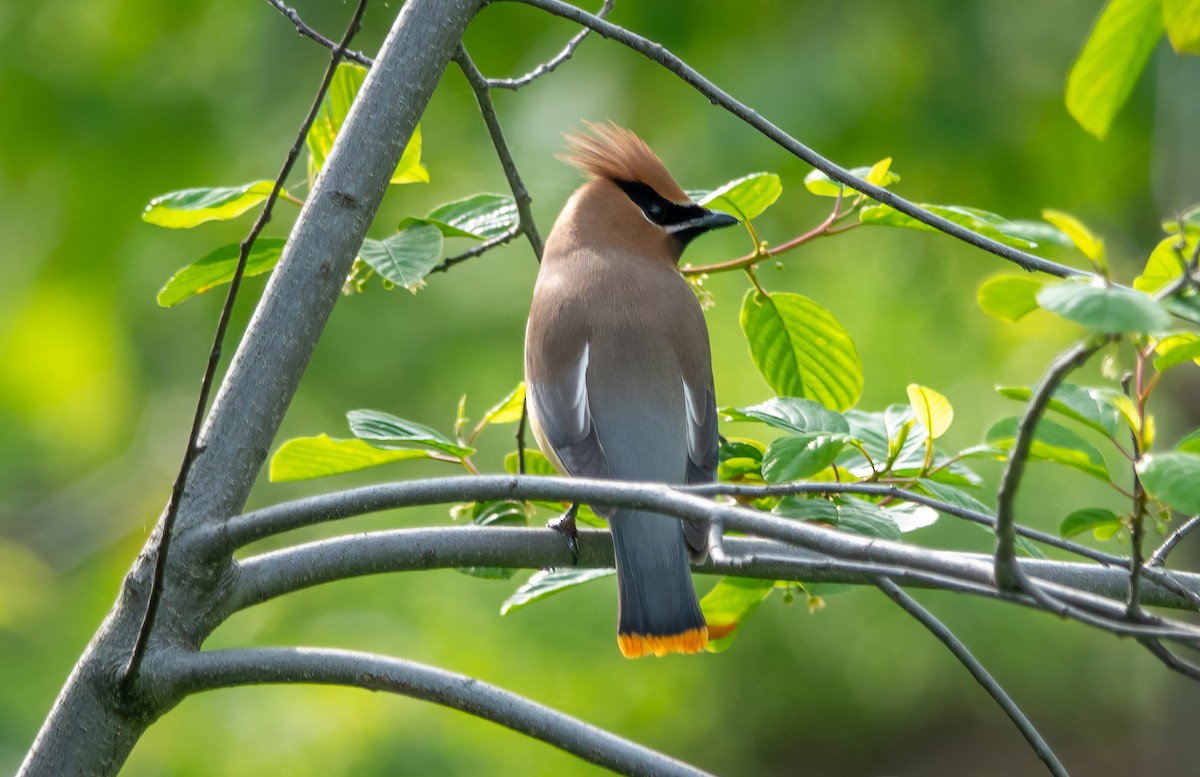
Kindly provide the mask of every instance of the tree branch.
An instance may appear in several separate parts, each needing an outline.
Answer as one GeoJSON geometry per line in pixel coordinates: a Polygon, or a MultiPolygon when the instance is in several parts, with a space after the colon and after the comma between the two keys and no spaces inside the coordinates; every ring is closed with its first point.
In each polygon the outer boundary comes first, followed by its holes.
{"type": "Polygon", "coordinates": [[[1168,555],[1180,541],[1195,529],[1200,523],[1200,516],[1195,516],[1190,518],[1173,531],[1150,556],[1146,563],[1146,569],[1163,565],[1168,555]]]}
{"type": "Polygon", "coordinates": [[[622,774],[702,777],[707,773],[538,703],[476,679],[410,661],[357,652],[314,648],[260,648],[178,653],[172,657],[165,676],[186,693],[257,684],[314,684],[347,686],[402,695],[469,713],[555,746],[589,762],[622,774]]]}
{"type": "Polygon", "coordinates": [[[1058,777],[1068,777],[1068,773],[1044,739],[1020,709],[982,665],[956,636],[930,612],[885,577],[877,580],[878,587],[939,639],[962,664],[1005,712],[1029,743],[1037,755],[1046,765],[1050,772],[1058,777]]]}
{"type": "MultiPolygon", "coordinates": [[[[572,57],[577,47],[589,34],[592,30],[585,28],[570,39],[562,51],[549,60],[540,64],[532,70],[519,77],[506,79],[496,78],[486,78],[486,87],[504,89],[515,91],[531,83],[542,76],[552,72],[559,66],[572,57]]],[[[612,9],[615,0],[604,0],[603,6],[597,13],[597,18],[604,18],[612,9]]]]}

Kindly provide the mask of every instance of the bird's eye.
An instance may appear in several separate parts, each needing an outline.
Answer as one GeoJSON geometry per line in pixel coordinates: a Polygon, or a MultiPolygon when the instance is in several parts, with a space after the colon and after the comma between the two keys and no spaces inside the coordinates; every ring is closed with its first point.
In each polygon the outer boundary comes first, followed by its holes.
{"type": "Polygon", "coordinates": [[[664,207],[659,202],[652,202],[647,209],[647,213],[652,219],[656,220],[662,217],[665,211],[664,207]]]}

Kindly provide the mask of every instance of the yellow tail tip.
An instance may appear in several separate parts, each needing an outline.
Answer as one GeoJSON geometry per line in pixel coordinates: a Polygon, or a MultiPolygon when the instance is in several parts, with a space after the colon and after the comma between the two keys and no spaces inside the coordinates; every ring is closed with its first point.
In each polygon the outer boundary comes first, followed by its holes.
{"type": "Polygon", "coordinates": [[[676,634],[662,635],[618,633],[618,643],[623,656],[627,658],[636,658],[651,654],[661,657],[670,653],[682,653],[689,654],[702,652],[708,643],[708,631],[704,626],[676,634]]]}

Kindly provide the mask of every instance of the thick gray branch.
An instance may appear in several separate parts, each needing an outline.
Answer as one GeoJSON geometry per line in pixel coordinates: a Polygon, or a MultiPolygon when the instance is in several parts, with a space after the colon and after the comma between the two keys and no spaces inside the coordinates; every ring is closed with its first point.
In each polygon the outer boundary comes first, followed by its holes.
{"type": "Polygon", "coordinates": [[[702,777],[707,773],[557,711],[471,677],[404,660],[339,650],[308,648],[261,648],[178,654],[172,660],[165,674],[186,693],[253,684],[304,683],[349,686],[404,695],[470,713],[553,745],[587,761],[623,774],[671,777],[702,777]]]}

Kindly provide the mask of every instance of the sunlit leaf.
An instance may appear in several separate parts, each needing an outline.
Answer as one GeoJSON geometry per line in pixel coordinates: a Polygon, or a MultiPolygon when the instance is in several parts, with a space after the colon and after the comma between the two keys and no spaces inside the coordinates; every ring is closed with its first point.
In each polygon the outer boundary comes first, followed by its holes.
{"type": "MultiPolygon", "coordinates": [[[[1118,408],[1121,399],[1128,399],[1114,389],[1079,386],[1063,382],[1055,391],[1047,406],[1049,410],[1059,413],[1085,424],[1106,436],[1114,437],[1121,428],[1121,413],[1118,408]]],[[[995,390],[1003,397],[1026,402],[1032,397],[1032,389],[1027,387],[1007,387],[999,386],[995,390]]]]}
{"type": "MultiPolygon", "coordinates": [[[[1070,467],[1106,481],[1111,479],[1101,452],[1073,431],[1043,418],[1038,424],[1030,448],[1029,457],[1031,461],[1050,461],[1070,467]]],[[[996,423],[985,433],[985,442],[1001,451],[1009,451],[1014,444],[1019,418],[1011,417],[996,423]]]]}
{"type": "Polygon", "coordinates": [[[739,577],[724,577],[699,601],[708,629],[707,651],[717,653],[728,649],[737,633],[745,621],[771,593],[775,586],[774,581],[739,577]]]}
{"type": "Polygon", "coordinates": [[[1042,280],[1028,275],[1021,276],[1001,275],[987,279],[979,288],[977,295],[979,305],[988,314],[1005,321],[1015,322],[1034,310],[1038,309],[1037,295],[1046,283],[1042,280]]]}
{"type": "Polygon", "coordinates": [[[1043,308],[1100,333],[1149,333],[1166,329],[1170,324],[1170,317],[1162,307],[1147,295],[1138,291],[1103,284],[1066,281],[1046,285],[1037,295],[1037,301],[1043,308]]]}
{"type": "MultiPolygon", "coordinates": [[[[890,169],[891,158],[887,158],[871,166],[856,167],[849,170],[852,175],[885,188],[900,181],[901,177],[890,169]],[[881,177],[877,169],[883,166],[884,171],[881,177]],[[873,172],[878,180],[869,180],[873,172]]],[[[810,193],[820,196],[829,197],[837,197],[844,188],[842,184],[832,179],[825,172],[818,170],[814,170],[805,176],[804,184],[810,193]]]]}
{"type": "Polygon", "coordinates": [[[720,442],[718,449],[718,467],[717,474],[718,480],[725,482],[733,481],[762,483],[762,463],[766,448],[763,444],[753,440],[738,438],[731,438],[720,442]]]}
{"type": "MultiPolygon", "coordinates": [[[[555,469],[552,463],[539,450],[527,448],[524,453],[525,457],[526,474],[538,476],[555,476],[559,474],[555,469]]],[[[509,474],[518,474],[519,470],[518,451],[512,451],[506,455],[504,463],[505,469],[509,474]]]]}
{"type": "Polygon", "coordinates": [[[906,502],[902,502],[892,506],[883,508],[883,512],[892,519],[902,533],[907,533],[933,525],[939,518],[939,512],[927,506],[906,502]]]}
{"type": "MultiPolygon", "coordinates": [[[[978,209],[954,205],[937,205],[924,203],[920,205],[923,209],[984,236],[1005,244],[1023,249],[1034,247],[1032,242],[1019,234],[1019,230],[1006,229],[1010,222],[999,215],[978,209]]],[[[940,230],[884,204],[877,204],[862,209],[859,214],[861,224],[900,227],[932,232],[940,232],[940,230]]]]}
{"type": "Polygon", "coordinates": [[[444,204],[432,211],[424,219],[408,218],[400,222],[399,230],[417,222],[435,225],[445,237],[465,237],[482,240],[497,238],[507,233],[517,225],[519,217],[515,202],[512,197],[493,194],[478,194],[464,199],[444,204]]]}
{"type": "Polygon", "coordinates": [[[1200,365],[1200,336],[1190,332],[1171,335],[1158,341],[1155,346],[1156,357],[1153,362],[1155,369],[1161,372],[1190,360],[1200,365]]]}
{"type": "Polygon", "coordinates": [[[1176,450],[1183,452],[1195,453],[1200,454],[1200,429],[1196,429],[1191,432],[1181,439],[1176,446],[1176,450]]]}
{"type": "Polygon", "coordinates": [[[844,416],[813,400],[795,397],[775,397],[760,404],[745,408],[723,408],[719,412],[730,420],[737,422],[761,422],[782,430],[795,433],[821,432],[834,433],[846,433],[850,430],[844,416]]]}
{"type": "Polygon", "coordinates": [[[1064,538],[1070,538],[1088,531],[1093,531],[1099,539],[1102,534],[1110,535],[1123,526],[1122,519],[1110,510],[1103,508],[1086,508],[1072,512],[1062,522],[1059,529],[1059,534],[1064,538]]]}
{"type": "MultiPolygon", "coordinates": [[[[217,286],[230,282],[234,275],[240,254],[240,244],[234,243],[216,249],[200,259],[176,272],[157,294],[157,303],[164,307],[171,307],[192,296],[203,293],[217,286]]],[[[278,238],[258,238],[248,256],[243,277],[255,276],[272,270],[279,260],[286,241],[278,238]]]]}
{"type": "Polygon", "coordinates": [[[1141,481],[1146,491],[1172,509],[1187,515],[1200,515],[1200,453],[1184,451],[1148,454],[1139,461],[1137,468],[1141,481]]]}
{"type": "Polygon", "coordinates": [[[442,256],[443,238],[441,232],[434,226],[427,224],[415,224],[383,240],[364,239],[358,255],[386,280],[410,290],[416,290],[430,270],[437,265],[442,256]]]}
{"type": "Polygon", "coordinates": [[[511,393],[485,413],[483,419],[488,424],[503,424],[520,422],[523,413],[525,398],[525,384],[522,380],[511,393]]]}
{"type": "Polygon", "coordinates": [[[1106,268],[1107,264],[1103,240],[1094,235],[1083,223],[1073,216],[1064,212],[1048,209],[1042,211],[1042,217],[1048,222],[1067,235],[1074,246],[1097,267],[1106,268]]]}
{"type": "MultiPolygon", "coordinates": [[[[142,220],[166,228],[190,228],[209,221],[233,219],[267,199],[274,185],[274,181],[257,181],[240,186],[186,189],[162,195],[153,199],[142,212],[142,220]]],[[[281,191],[281,197],[287,193],[281,191]]]]}
{"type": "Polygon", "coordinates": [[[863,500],[845,497],[838,497],[832,500],[788,496],[783,498],[773,511],[777,514],[802,520],[829,524],[842,530],[864,536],[897,541],[901,541],[901,531],[889,512],[863,500]]]}
{"type": "MultiPolygon", "coordinates": [[[[309,152],[308,171],[310,183],[315,180],[334,144],[335,140],[366,77],[367,69],[359,65],[345,62],[338,66],[319,111],[306,137],[309,152]]],[[[430,176],[420,161],[422,141],[421,128],[417,125],[389,182],[393,184],[416,182],[428,182],[430,176]]]]}
{"type": "Polygon", "coordinates": [[[578,585],[615,574],[615,569],[577,569],[571,568],[544,570],[536,572],[501,605],[500,614],[505,615],[578,585]]]}
{"type": "Polygon", "coordinates": [[[397,450],[384,450],[357,439],[349,440],[335,439],[323,434],[315,437],[305,437],[288,440],[277,450],[271,460],[269,468],[269,478],[271,482],[290,482],[355,471],[395,461],[430,457],[428,451],[415,449],[397,450]]]}
{"type": "Polygon", "coordinates": [[[471,447],[460,445],[432,428],[381,411],[371,410],[354,410],[346,414],[352,434],[376,447],[387,449],[429,448],[459,458],[471,455],[475,451],[471,447]]]}
{"type": "Polygon", "coordinates": [[[1100,139],[1104,138],[1115,115],[1127,99],[1157,41],[1162,35],[1164,28],[1162,0],[1110,0],[1098,18],[1068,76],[1065,97],[1066,109],[1086,131],[1100,139]]]}
{"type": "Polygon", "coordinates": [[[944,434],[951,424],[954,417],[953,407],[945,396],[934,390],[917,384],[908,384],[907,392],[911,406],[919,423],[925,428],[931,438],[936,439],[944,434]]]}
{"type": "Polygon", "coordinates": [[[698,203],[704,207],[729,213],[744,221],[756,218],[776,201],[782,192],[782,186],[778,175],[767,173],[755,173],[727,183],[708,193],[698,203]]]}
{"type": "Polygon", "coordinates": [[[1197,204],[1183,212],[1179,217],[1167,219],[1162,222],[1162,227],[1168,234],[1175,235],[1179,234],[1181,223],[1185,233],[1189,236],[1200,235],[1200,204],[1197,204]]]}
{"type": "Polygon", "coordinates": [[[836,459],[847,441],[846,435],[809,433],[778,438],[769,444],[762,462],[762,473],[765,480],[773,484],[794,481],[814,475],[830,466],[836,459]]]}
{"type": "Polygon", "coordinates": [[[861,362],[851,337],[830,312],[808,298],[793,293],[775,293],[768,298],[750,289],[743,300],[740,319],[754,362],[769,386],[779,395],[812,399],[831,409],[841,411],[853,406],[862,394],[863,378],[861,362]]]}
{"type": "Polygon", "coordinates": [[[1175,52],[1182,54],[1200,54],[1200,0],[1163,0],[1163,11],[1167,35],[1175,52]]]}
{"type": "Polygon", "coordinates": [[[1186,239],[1182,248],[1178,248],[1180,241],[1178,236],[1167,237],[1158,243],[1149,257],[1141,274],[1134,279],[1132,288],[1147,293],[1154,293],[1169,285],[1182,275],[1186,261],[1179,256],[1189,257],[1200,235],[1190,235],[1186,239]]]}

